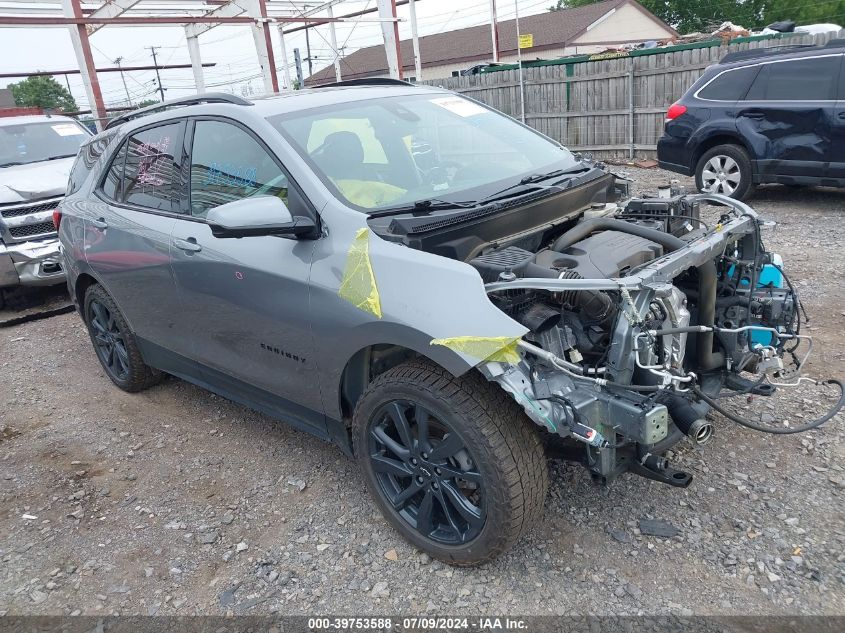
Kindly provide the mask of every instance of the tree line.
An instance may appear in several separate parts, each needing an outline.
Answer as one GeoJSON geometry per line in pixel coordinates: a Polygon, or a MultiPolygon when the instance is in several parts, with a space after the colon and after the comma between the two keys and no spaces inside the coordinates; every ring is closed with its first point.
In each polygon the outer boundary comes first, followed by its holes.
{"type": "MultiPolygon", "coordinates": [[[[33,107],[70,113],[77,112],[79,108],[72,95],[68,89],[51,76],[33,75],[19,82],[10,84],[7,86],[11,91],[17,107],[33,107]]],[[[157,100],[147,99],[134,104],[133,107],[140,108],[159,103],[157,100]]]]}
{"type": "MultiPolygon", "coordinates": [[[[729,21],[749,29],[759,29],[778,21],[793,20],[798,24],[829,23],[839,23],[845,19],[845,0],[643,0],[638,0],[641,5],[682,34],[694,32],[710,32],[723,22],[729,21]]],[[[557,0],[556,4],[549,7],[549,11],[554,11],[592,4],[599,0],[557,0]]]]}

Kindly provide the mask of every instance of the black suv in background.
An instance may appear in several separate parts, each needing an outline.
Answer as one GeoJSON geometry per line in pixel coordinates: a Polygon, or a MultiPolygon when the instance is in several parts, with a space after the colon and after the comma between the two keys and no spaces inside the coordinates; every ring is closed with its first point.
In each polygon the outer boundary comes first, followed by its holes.
{"type": "Polygon", "coordinates": [[[657,144],[659,167],[694,177],[700,190],[743,199],[760,183],[845,187],[845,82],[841,81],[845,40],[834,40],[823,46],[796,46],[774,49],[757,49],[728,54],[717,64],[707,68],[699,80],[668,110],[664,134],[657,144]]]}

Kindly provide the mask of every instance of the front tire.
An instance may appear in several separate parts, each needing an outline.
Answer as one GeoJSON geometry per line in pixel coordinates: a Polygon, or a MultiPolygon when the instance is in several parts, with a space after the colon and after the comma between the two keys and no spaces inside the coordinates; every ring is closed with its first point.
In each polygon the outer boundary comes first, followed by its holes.
{"type": "Polygon", "coordinates": [[[435,558],[454,565],[474,565],[489,561],[511,548],[521,536],[540,519],[548,484],[547,463],[537,430],[511,398],[476,373],[456,378],[431,362],[413,361],[393,368],[377,377],[359,400],[353,418],[353,437],[356,455],[369,490],[388,521],[406,540],[435,558]]]}
{"type": "Polygon", "coordinates": [[[113,299],[99,284],[93,284],[86,291],[83,304],[83,312],[90,337],[97,356],[106,374],[115,385],[127,392],[137,392],[148,388],[160,382],[163,376],[161,372],[146,365],[143,361],[136,340],[127,323],[113,299]]]}
{"type": "Polygon", "coordinates": [[[726,144],[714,147],[706,151],[698,161],[695,171],[695,180],[697,189],[702,192],[723,194],[738,200],[744,200],[752,191],[752,169],[750,160],[746,151],[737,145],[726,144]]]}

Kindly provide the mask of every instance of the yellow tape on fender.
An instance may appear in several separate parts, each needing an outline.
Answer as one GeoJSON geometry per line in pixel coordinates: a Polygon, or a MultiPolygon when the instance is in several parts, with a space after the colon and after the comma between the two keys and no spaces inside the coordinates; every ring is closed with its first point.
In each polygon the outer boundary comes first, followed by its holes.
{"type": "Polygon", "coordinates": [[[463,336],[439,339],[433,339],[430,344],[444,346],[461,353],[486,361],[496,362],[517,363],[521,360],[517,350],[517,344],[521,337],[484,337],[463,336]]]}
{"type": "Polygon", "coordinates": [[[358,230],[347,255],[346,265],[338,294],[343,299],[351,303],[362,310],[382,319],[382,314],[378,289],[369,256],[369,229],[363,228],[358,230]]]}

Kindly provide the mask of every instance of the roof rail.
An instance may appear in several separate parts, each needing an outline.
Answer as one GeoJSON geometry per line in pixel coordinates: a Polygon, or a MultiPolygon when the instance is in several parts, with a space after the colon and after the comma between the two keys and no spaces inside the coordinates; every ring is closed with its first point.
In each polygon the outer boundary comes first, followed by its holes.
{"type": "Polygon", "coordinates": [[[168,100],[157,104],[131,111],[129,113],[116,117],[108,122],[106,129],[122,124],[130,120],[156,113],[170,108],[208,103],[227,103],[237,105],[253,105],[253,103],[241,97],[226,93],[217,93],[211,92],[168,100]]]}
{"type": "Polygon", "coordinates": [[[375,77],[371,78],[363,78],[346,80],[315,86],[315,88],[337,87],[348,86],[363,86],[367,85],[382,86],[387,86],[391,85],[400,86],[413,86],[414,84],[401,80],[390,78],[384,78],[375,77]]]}
{"type": "Polygon", "coordinates": [[[831,43],[824,46],[820,46],[813,44],[799,44],[765,47],[734,52],[726,54],[718,63],[723,64],[749,59],[772,56],[812,49],[818,49],[827,48],[831,43]]]}

